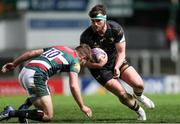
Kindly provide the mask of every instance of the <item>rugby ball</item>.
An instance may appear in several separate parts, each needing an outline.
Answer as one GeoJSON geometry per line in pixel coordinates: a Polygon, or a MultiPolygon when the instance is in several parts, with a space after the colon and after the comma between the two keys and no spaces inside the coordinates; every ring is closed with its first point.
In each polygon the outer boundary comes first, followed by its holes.
{"type": "Polygon", "coordinates": [[[93,47],[92,52],[93,61],[98,63],[99,62],[101,58],[106,58],[107,60],[107,54],[103,49],[99,48],[94,48],[93,47]]]}

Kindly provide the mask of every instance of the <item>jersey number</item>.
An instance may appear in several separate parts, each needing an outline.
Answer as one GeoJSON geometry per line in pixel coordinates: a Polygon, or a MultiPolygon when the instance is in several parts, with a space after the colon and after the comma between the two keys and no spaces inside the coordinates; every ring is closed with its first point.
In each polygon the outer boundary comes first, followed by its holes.
{"type": "Polygon", "coordinates": [[[63,54],[62,52],[54,48],[51,49],[43,53],[42,55],[50,60],[52,60],[57,57],[60,56],[64,55],[63,54]]]}

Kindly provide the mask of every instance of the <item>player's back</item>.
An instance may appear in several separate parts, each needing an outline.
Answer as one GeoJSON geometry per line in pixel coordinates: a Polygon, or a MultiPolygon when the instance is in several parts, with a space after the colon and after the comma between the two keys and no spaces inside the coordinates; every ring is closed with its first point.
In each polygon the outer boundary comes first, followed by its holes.
{"type": "Polygon", "coordinates": [[[71,49],[67,47],[61,46],[52,46],[54,47],[44,48],[44,52],[39,56],[30,61],[26,66],[28,68],[30,68],[37,71],[41,73],[41,72],[49,77],[57,73],[58,72],[68,72],[72,71],[76,72],[77,70],[73,67],[78,64],[79,66],[79,62],[78,57],[76,51],[71,49]]]}

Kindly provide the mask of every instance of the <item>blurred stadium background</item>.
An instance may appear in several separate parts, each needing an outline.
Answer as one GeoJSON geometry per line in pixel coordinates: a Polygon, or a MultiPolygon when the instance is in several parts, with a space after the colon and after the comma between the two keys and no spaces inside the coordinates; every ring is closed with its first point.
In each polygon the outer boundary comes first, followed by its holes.
{"type": "MultiPolygon", "coordinates": [[[[103,0],[0,0],[0,66],[11,60],[18,55],[26,50],[45,47],[59,44],[68,46],[73,48],[79,44],[79,38],[82,31],[90,25],[88,14],[88,12],[92,6],[98,3],[102,3],[107,7],[108,13],[108,18],[116,21],[120,23],[124,29],[127,41],[127,58],[131,64],[136,68],[143,78],[145,83],[145,93],[150,94],[180,94],[180,64],[179,49],[180,23],[180,5],[179,0],[103,0]]],[[[21,95],[25,94],[24,90],[20,88],[17,79],[18,73],[23,65],[21,65],[13,72],[5,74],[0,74],[0,96],[4,96],[21,95]]],[[[91,76],[86,68],[82,68],[80,75],[80,81],[82,92],[86,95],[92,95],[94,94],[103,95],[107,93],[91,76]]],[[[61,78],[56,76],[50,80],[50,87],[53,94],[61,95],[62,94],[68,95],[70,94],[68,86],[68,79],[65,74],[60,74],[61,78]]],[[[124,85],[128,90],[132,90],[128,86],[124,85]]]]}

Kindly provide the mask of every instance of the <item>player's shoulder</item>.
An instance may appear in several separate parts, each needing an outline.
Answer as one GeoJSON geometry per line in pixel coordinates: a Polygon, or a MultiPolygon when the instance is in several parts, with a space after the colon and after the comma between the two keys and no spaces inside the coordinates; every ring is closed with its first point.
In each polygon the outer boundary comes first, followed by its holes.
{"type": "Polygon", "coordinates": [[[91,26],[89,27],[85,30],[84,29],[84,33],[83,31],[80,37],[80,42],[83,43],[89,42],[92,38],[94,32],[93,31],[92,27],[91,26]]]}
{"type": "Polygon", "coordinates": [[[114,33],[119,35],[123,35],[124,31],[121,25],[118,23],[114,21],[110,20],[107,21],[107,22],[110,27],[110,28],[114,33]]]}
{"type": "Polygon", "coordinates": [[[84,35],[90,34],[93,33],[93,30],[91,26],[90,26],[84,30],[81,35],[81,36],[84,35]]]}
{"type": "Polygon", "coordinates": [[[108,20],[107,22],[112,29],[116,29],[119,30],[117,29],[122,30],[122,26],[117,22],[112,20],[108,20]]]}

